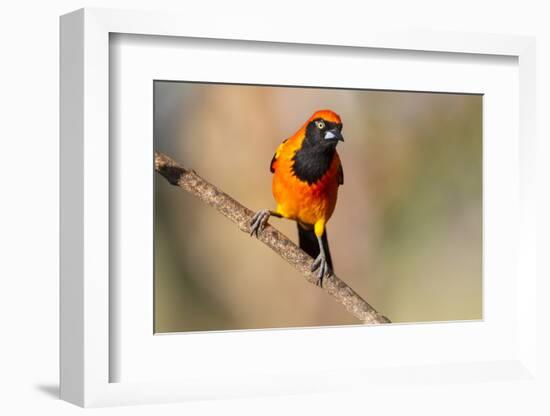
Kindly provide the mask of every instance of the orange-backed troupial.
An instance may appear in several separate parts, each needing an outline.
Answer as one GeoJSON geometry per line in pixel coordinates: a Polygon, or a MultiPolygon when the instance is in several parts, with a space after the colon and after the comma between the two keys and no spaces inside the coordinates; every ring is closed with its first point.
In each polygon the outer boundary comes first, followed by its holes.
{"type": "Polygon", "coordinates": [[[299,247],[315,259],[311,270],[318,270],[318,284],[322,286],[323,277],[331,275],[333,267],[327,239],[326,225],[336,206],[338,187],[343,184],[344,178],[342,166],[336,148],[338,141],[343,141],[341,118],[331,110],[316,111],[295,134],[280,144],[271,162],[270,169],[273,174],[272,191],[278,207],[274,210],[260,210],[251,219],[251,235],[262,231],[270,215],[291,219],[298,222],[299,247]]]}

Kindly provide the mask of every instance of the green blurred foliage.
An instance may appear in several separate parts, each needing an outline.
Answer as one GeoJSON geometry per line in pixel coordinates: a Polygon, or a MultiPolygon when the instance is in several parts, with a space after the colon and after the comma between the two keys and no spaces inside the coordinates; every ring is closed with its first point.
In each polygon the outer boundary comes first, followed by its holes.
{"type": "MultiPolygon", "coordinates": [[[[170,155],[252,209],[272,208],[270,160],[279,143],[294,133],[316,109],[331,108],[343,118],[345,142],[338,147],[345,171],[345,184],[340,190],[336,210],[328,225],[328,234],[336,270],[339,276],[394,322],[415,322],[480,319],[482,315],[482,96],[475,95],[222,85],[170,82],[154,82],[155,107],[154,116],[156,148],[170,155]]],[[[189,195],[169,185],[157,174],[155,199],[155,332],[172,332],[353,324],[358,322],[329,296],[308,283],[273,252],[245,235],[221,216],[189,195]]],[[[295,223],[271,218],[272,223],[296,241],[295,223]]]]}

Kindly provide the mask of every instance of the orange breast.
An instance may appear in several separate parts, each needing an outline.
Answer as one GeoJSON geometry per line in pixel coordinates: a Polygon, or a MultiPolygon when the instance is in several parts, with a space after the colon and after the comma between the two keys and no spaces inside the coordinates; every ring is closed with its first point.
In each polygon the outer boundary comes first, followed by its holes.
{"type": "Polygon", "coordinates": [[[277,203],[277,210],[283,217],[296,220],[303,223],[312,225],[321,220],[325,222],[330,218],[336,205],[338,188],[338,172],[340,164],[339,155],[335,154],[329,169],[325,175],[315,183],[310,184],[297,178],[292,171],[292,157],[295,151],[291,149],[285,149],[279,156],[274,166],[274,171],[272,186],[273,195],[277,203]]]}

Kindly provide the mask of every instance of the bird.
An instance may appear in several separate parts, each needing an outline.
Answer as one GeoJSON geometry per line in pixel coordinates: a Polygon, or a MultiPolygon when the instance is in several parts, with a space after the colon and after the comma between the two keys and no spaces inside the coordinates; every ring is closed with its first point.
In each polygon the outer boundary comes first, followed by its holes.
{"type": "Polygon", "coordinates": [[[339,115],[331,110],[320,110],[313,113],[295,134],[283,141],[276,150],[270,164],[270,170],[272,174],[272,192],[277,206],[274,210],[264,209],[255,212],[250,222],[250,235],[258,237],[265,227],[270,216],[294,220],[297,224],[300,248],[314,259],[310,270],[316,273],[318,286],[322,287],[324,278],[333,275],[333,265],[328,243],[326,224],[333,214],[337,200],[338,189],[344,182],[344,171],[336,147],[339,141],[345,141],[342,132],[343,125],[339,115]]]}

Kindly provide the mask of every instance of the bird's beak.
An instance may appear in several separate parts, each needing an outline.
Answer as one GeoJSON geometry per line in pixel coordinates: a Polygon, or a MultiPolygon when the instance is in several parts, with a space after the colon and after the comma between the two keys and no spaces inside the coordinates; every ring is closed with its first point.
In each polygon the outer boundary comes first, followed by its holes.
{"type": "Polygon", "coordinates": [[[344,141],[344,139],[339,128],[335,128],[325,132],[324,139],[332,141],[332,140],[339,141],[344,141]]]}

